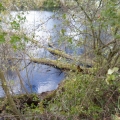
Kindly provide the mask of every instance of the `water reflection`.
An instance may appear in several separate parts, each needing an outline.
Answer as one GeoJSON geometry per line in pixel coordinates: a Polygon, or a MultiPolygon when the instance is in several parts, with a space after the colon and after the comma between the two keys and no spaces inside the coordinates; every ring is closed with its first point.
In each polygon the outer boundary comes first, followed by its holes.
{"type": "MultiPolygon", "coordinates": [[[[22,82],[25,87],[27,92],[32,92],[39,93],[52,90],[57,88],[57,87],[60,82],[60,81],[64,79],[64,73],[61,73],[61,71],[52,67],[49,67],[49,66],[32,63],[25,68],[25,69],[20,71],[20,74],[22,82]]],[[[53,12],[45,11],[29,11],[31,12],[27,12],[23,13],[27,20],[21,28],[21,30],[23,30],[25,31],[27,35],[34,35],[34,38],[44,45],[47,46],[49,41],[51,40],[55,41],[59,36],[59,32],[61,28],[61,21],[53,17],[54,13],[53,12]]],[[[18,94],[25,93],[25,91],[23,87],[20,83],[21,83],[20,79],[16,73],[16,71],[14,71],[8,70],[7,73],[6,78],[10,87],[12,93],[18,94]]],[[[52,57],[52,56],[49,52],[45,51],[42,47],[41,49],[39,48],[37,49],[34,45],[32,46],[29,44],[28,44],[26,49],[29,49],[28,54],[33,54],[33,56],[38,57],[52,57]]],[[[11,12],[11,13],[15,20],[17,15],[18,14],[20,13],[16,12],[11,12]]],[[[4,95],[4,93],[1,87],[0,88],[0,97],[4,95]]],[[[22,68],[24,65],[25,67],[25,64],[23,60],[21,63],[22,68]]],[[[29,61],[26,61],[26,65],[28,62],[29,61]]]]}
{"type": "Polygon", "coordinates": [[[32,65],[31,63],[30,67],[29,65],[27,69],[29,70],[25,71],[25,70],[21,72],[21,74],[23,78],[25,85],[29,93],[30,92],[35,92],[39,93],[55,89],[57,88],[57,86],[59,83],[64,77],[64,73],[61,73],[61,71],[51,67],[49,67],[45,65],[34,64],[32,65]],[[33,68],[35,69],[32,69],[33,68]]]}
{"type": "MultiPolygon", "coordinates": [[[[22,82],[25,87],[27,92],[32,92],[39,93],[51,90],[56,89],[61,80],[65,79],[64,78],[64,73],[63,73],[59,70],[48,66],[39,64],[31,63],[26,67],[26,65],[30,62],[28,61],[21,61],[20,70],[20,71],[21,81],[18,75],[15,71],[8,70],[7,78],[11,86],[11,89],[13,93],[20,94],[25,92],[25,90],[23,86],[21,86],[21,82],[22,79],[22,82]],[[25,67],[25,69],[21,69],[25,67]]],[[[21,27],[21,31],[24,31],[27,35],[32,37],[38,41],[41,44],[47,47],[49,42],[54,42],[55,45],[58,49],[59,45],[55,43],[57,43],[60,36],[60,30],[62,29],[66,29],[65,38],[66,36],[70,36],[73,38],[73,42],[78,40],[83,36],[80,35],[73,29],[74,27],[70,25],[70,28],[65,27],[62,20],[60,17],[54,17],[54,15],[55,13],[47,11],[29,11],[27,12],[21,13],[15,12],[11,12],[11,16],[12,15],[14,20],[17,20],[17,15],[20,14],[21,14],[26,17],[26,21],[21,27]]],[[[54,56],[44,49],[43,48],[39,48],[32,44],[28,44],[30,43],[26,44],[26,48],[27,54],[28,54],[34,57],[41,58],[47,58],[54,59],[54,56]]],[[[80,47],[80,48],[75,45],[75,46],[72,44],[67,44],[65,43],[66,41],[64,37],[63,40],[60,47],[61,47],[61,49],[66,51],[66,53],[73,54],[82,55],[80,54],[84,53],[84,47],[80,47]]],[[[75,22],[71,20],[71,23],[76,27],[78,27],[78,29],[82,28],[83,29],[80,30],[84,29],[84,25],[83,28],[81,26],[81,24],[79,23],[73,23],[75,22]]],[[[1,89],[0,91],[0,96],[4,95],[3,94],[3,92],[1,89]]],[[[25,58],[27,57],[23,54],[20,54],[25,58]]],[[[63,13],[57,13],[57,15],[61,14],[63,13]]]]}

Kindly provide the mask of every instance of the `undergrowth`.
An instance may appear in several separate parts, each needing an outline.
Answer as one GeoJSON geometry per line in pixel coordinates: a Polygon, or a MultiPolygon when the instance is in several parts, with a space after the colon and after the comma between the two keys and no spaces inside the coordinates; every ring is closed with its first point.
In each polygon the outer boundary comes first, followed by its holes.
{"type": "MultiPolygon", "coordinates": [[[[109,70],[107,75],[100,75],[102,76],[95,75],[95,71],[94,74],[88,74],[76,73],[70,72],[64,81],[62,81],[57,90],[51,92],[45,96],[41,94],[42,95],[31,95],[28,97],[25,95],[22,96],[17,98],[14,98],[16,105],[17,105],[21,106],[19,108],[22,114],[26,119],[35,120],[41,119],[42,120],[46,119],[47,120],[118,120],[120,119],[119,115],[120,111],[120,75],[116,68],[109,70]]],[[[6,109],[6,113],[11,113],[10,109],[7,107],[9,107],[7,104],[6,109]]]]}
{"type": "Polygon", "coordinates": [[[51,113],[56,114],[62,117],[63,115],[66,119],[67,120],[79,120],[84,119],[93,120],[108,119],[108,120],[112,119],[117,116],[117,117],[120,115],[118,115],[120,111],[119,106],[119,100],[120,90],[119,85],[120,87],[119,77],[115,77],[117,78],[110,84],[109,84],[106,82],[107,76],[99,76],[87,74],[80,74],[70,73],[69,77],[64,81],[61,84],[59,88],[56,93],[56,95],[49,104],[48,108],[47,108],[51,113]]]}

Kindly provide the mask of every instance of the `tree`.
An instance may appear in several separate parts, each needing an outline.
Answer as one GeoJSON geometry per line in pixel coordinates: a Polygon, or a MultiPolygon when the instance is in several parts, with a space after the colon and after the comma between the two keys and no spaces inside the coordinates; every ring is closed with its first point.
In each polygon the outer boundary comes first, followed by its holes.
{"type": "Polygon", "coordinates": [[[109,68],[113,67],[118,65],[119,59],[119,37],[115,37],[118,36],[119,36],[119,23],[116,21],[119,21],[119,1],[115,0],[115,1],[108,0],[110,1],[104,1],[102,0],[98,1],[94,0],[90,2],[86,0],[87,1],[80,1],[78,0],[77,2],[79,10],[81,11],[84,17],[83,16],[83,20],[82,24],[86,26],[85,30],[83,31],[86,36],[85,37],[86,43],[91,44],[90,49],[92,46],[91,52],[94,53],[95,57],[96,60],[97,58],[97,64],[99,64],[99,66],[104,65],[100,68],[103,68],[104,70],[106,65],[106,70],[104,72],[106,73],[109,68]]]}
{"type": "MultiPolygon", "coordinates": [[[[61,70],[72,71],[79,73],[91,75],[92,74],[96,76],[105,76],[108,70],[111,68],[117,67],[120,68],[120,46],[119,48],[120,42],[119,30],[120,24],[119,22],[120,18],[120,2],[117,0],[112,1],[110,0],[91,0],[93,1],[85,0],[73,0],[74,4],[69,6],[69,2],[65,5],[61,4],[62,11],[65,12],[58,18],[63,20],[64,27],[60,29],[60,37],[59,37],[61,45],[65,44],[67,47],[69,46],[73,47],[75,51],[81,47],[84,47],[84,54],[81,55],[67,54],[65,50],[61,50],[61,47],[57,48],[52,40],[47,46],[45,46],[35,39],[34,35],[31,35],[32,37],[27,36],[21,28],[21,24],[25,21],[25,14],[18,14],[16,18],[9,22],[10,27],[6,31],[1,24],[0,33],[0,48],[2,52],[0,53],[1,63],[0,62],[1,68],[1,73],[3,77],[3,70],[5,73],[8,68],[11,69],[16,70],[21,62],[21,60],[29,60],[29,63],[33,62],[36,63],[44,64],[52,66],[61,69],[61,70]],[[38,48],[43,48],[53,54],[57,56],[58,59],[53,60],[44,58],[36,58],[31,55],[27,53],[26,48],[27,48],[26,43],[34,45],[38,48]],[[91,69],[86,68],[86,65],[97,69],[95,73],[91,72],[91,69]],[[19,54],[21,53],[28,57],[27,58],[22,56],[16,58],[16,53],[19,54]],[[9,61],[13,61],[11,62],[15,64],[18,59],[18,65],[9,66],[9,61]],[[84,66],[80,66],[81,63],[84,66]],[[69,31],[69,35],[68,32],[66,32],[69,31]]],[[[5,16],[7,10],[7,15],[11,15],[9,13],[12,5],[11,1],[7,2],[8,1],[3,1],[0,5],[0,15],[1,23],[6,23],[7,19],[2,16],[5,16]]],[[[7,94],[9,90],[3,86],[2,86],[9,100],[13,102],[12,104],[14,104],[10,94],[7,94]]],[[[5,79],[1,79],[2,84],[4,84],[5,79]]]]}

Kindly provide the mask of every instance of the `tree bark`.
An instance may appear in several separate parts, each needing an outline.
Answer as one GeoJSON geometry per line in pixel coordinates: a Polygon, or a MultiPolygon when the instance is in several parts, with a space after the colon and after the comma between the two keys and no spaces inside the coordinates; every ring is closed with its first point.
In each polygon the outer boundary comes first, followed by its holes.
{"type": "Polygon", "coordinates": [[[82,67],[71,63],[63,62],[57,60],[53,60],[42,58],[31,58],[31,62],[34,62],[35,63],[48,65],[59,69],[62,70],[67,70],[75,72],[81,72],[85,74],[89,74],[90,72],[90,68],[84,68],[82,67]]]}
{"type": "Polygon", "coordinates": [[[31,58],[31,62],[43,64],[51,66],[62,70],[66,70],[77,71],[77,66],[76,65],[65,62],[62,62],[58,60],[52,60],[44,58],[31,58]]]}

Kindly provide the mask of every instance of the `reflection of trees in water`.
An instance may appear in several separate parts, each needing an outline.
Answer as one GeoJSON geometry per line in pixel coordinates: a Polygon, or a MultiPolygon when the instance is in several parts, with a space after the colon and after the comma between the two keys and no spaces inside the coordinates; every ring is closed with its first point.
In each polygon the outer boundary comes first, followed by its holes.
{"type": "Polygon", "coordinates": [[[16,72],[10,69],[9,68],[6,72],[6,75],[8,79],[15,79],[17,77],[16,72]]]}
{"type": "MultiPolygon", "coordinates": [[[[20,73],[25,72],[23,73],[27,75],[22,76],[22,73],[21,75],[23,79],[24,84],[28,83],[31,89],[32,87],[32,91],[37,91],[37,86],[34,82],[36,76],[39,76],[39,74],[37,71],[39,70],[40,73],[44,73],[45,74],[43,78],[44,80],[42,81],[44,81],[48,78],[45,76],[54,75],[52,79],[53,81],[59,79],[60,75],[61,77],[62,72],[61,70],[53,69],[52,66],[49,70],[48,66],[46,67],[43,66],[45,65],[37,65],[31,62],[29,66],[26,66],[28,62],[29,61],[19,60],[17,62],[17,59],[8,59],[11,58],[18,57],[22,59],[26,58],[27,55],[29,51],[32,52],[33,52],[34,49],[33,57],[36,53],[40,54],[37,56],[42,57],[47,57],[51,54],[49,52],[45,52],[45,50],[42,51],[40,48],[37,52],[37,46],[31,44],[25,47],[26,51],[17,51],[15,52],[12,48],[11,50],[11,46],[9,47],[4,46],[4,48],[0,48],[0,53],[2,56],[3,57],[4,55],[8,57],[5,61],[2,57],[2,61],[0,65],[3,63],[5,65],[6,71],[6,75],[5,75],[9,82],[11,81],[11,84],[13,81],[16,86],[21,83],[17,81],[20,81],[15,69],[14,68],[20,69],[20,73]],[[29,84],[29,79],[30,81],[29,75],[33,76],[32,77],[32,84],[29,84]],[[44,52],[47,55],[43,55],[44,52]],[[22,67],[25,70],[21,70],[22,67]],[[34,75],[35,71],[37,73],[34,75]],[[33,50],[32,48],[33,46],[33,50]],[[16,54],[18,55],[15,55],[16,54]]],[[[31,22],[31,15],[25,16],[29,18],[30,16],[30,19],[28,19],[28,23],[24,23],[26,24],[24,25],[28,27],[28,24],[31,24],[30,29],[31,29],[33,33],[33,30],[35,30],[34,33],[37,37],[38,34],[38,38],[40,38],[41,45],[42,44],[43,44],[47,45],[48,39],[45,38],[48,37],[46,38],[50,37],[48,35],[51,37],[50,40],[59,44],[55,41],[59,39],[60,34],[60,30],[61,30],[63,26],[61,23],[62,23],[62,19],[58,17],[58,13],[57,13],[57,17],[53,17],[54,13],[52,12],[40,12],[36,11],[34,12],[30,12],[30,14],[32,13],[32,18],[33,18],[33,14],[37,16],[35,21],[35,17],[32,23],[31,22]],[[42,20],[43,25],[47,28],[43,29],[43,27],[39,25],[41,21],[42,20]],[[39,29],[35,29],[36,25],[40,27],[37,28],[39,29]],[[40,17],[41,13],[44,19],[40,17]],[[35,22],[37,23],[34,23],[35,22]],[[54,27],[55,26],[57,27],[54,27]]],[[[29,29],[28,31],[28,35],[30,30],[29,29]]],[[[12,36],[11,33],[9,37],[12,36]]],[[[53,58],[53,56],[51,57],[50,55],[50,58],[53,58]]],[[[16,11],[15,14],[14,16],[16,16],[16,11]]],[[[22,92],[22,89],[21,90],[22,92]]]]}
{"type": "MultiPolygon", "coordinates": [[[[28,91],[31,92],[39,92],[38,89],[40,90],[41,88],[42,87],[47,90],[49,90],[49,87],[51,90],[53,86],[53,90],[55,87],[56,86],[57,86],[56,82],[54,82],[55,81],[62,79],[63,77],[64,76],[62,71],[58,69],[56,69],[52,67],[46,65],[42,65],[33,63],[31,63],[28,67],[27,69],[29,70],[28,73],[29,77],[28,75],[29,79],[28,79],[24,77],[25,86],[28,91]],[[51,82],[49,81],[54,81],[53,82],[53,84],[51,87],[51,82]]],[[[24,72],[24,74],[23,77],[25,74],[24,72]]]]}
{"type": "Polygon", "coordinates": [[[25,85],[27,89],[28,92],[33,93],[37,93],[38,86],[34,84],[32,85],[31,83],[30,85],[26,83],[25,85]]]}

